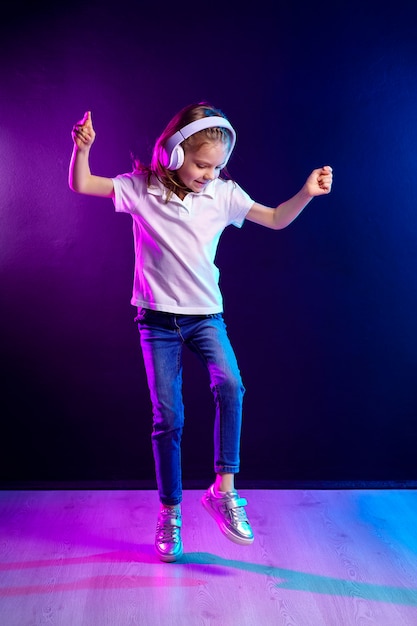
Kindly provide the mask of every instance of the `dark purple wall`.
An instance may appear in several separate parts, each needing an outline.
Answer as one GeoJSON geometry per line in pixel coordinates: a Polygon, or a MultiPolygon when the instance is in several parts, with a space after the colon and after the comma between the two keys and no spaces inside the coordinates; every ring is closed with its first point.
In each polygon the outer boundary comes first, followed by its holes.
{"type": "MultiPolygon", "coordinates": [[[[140,2],[88,2],[57,5],[40,2],[30,11],[22,2],[10,6],[1,24],[0,177],[0,270],[2,382],[2,433],[0,451],[0,480],[152,480],[150,406],[130,297],[133,266],[133,250],[130,216],[115,214],[111,201],[79,196],[68,190],[67,177],[73,123],[91,108],[97,136],[91,159],[93,172],[110,176],[129,170],[131,150],[147,161],[156,136],[180,106],[206,98],[225,111],[238,131],[238,142],[229,169],[238,182],[260,203],[275,205],[297,191],[313,168],[330,162],[334,169],[334,190],[329,197],[315,199],[291,227],[276,233],[249,223],[224,233],[219,250],[226,318],[247,388],[242,446],[242,481],[324,480],[416,480],[415,443],[417,408],[417,216],[416,154],[417,136],[417,45],[413,2],[398,2],[393,10],[378,3],[337,3],[333,6],[261,3],[251,10],[225,3],[223,7],[182,3],[168,11],[140,2]]],[[[211,477],[212,403],[204,371],[185,355],[185,396],[187,419],[183,450],[185,478],[206,480],[211,477]]]]}

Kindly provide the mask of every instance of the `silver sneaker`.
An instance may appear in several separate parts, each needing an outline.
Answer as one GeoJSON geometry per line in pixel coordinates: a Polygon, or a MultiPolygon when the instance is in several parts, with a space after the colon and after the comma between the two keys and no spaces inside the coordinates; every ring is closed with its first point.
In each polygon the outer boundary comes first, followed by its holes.
{"type": "Polygon", "coordinates": [[[158,516],[155,540],[155,550],[161,560],[165,562],[173,562],[180,558],[183,554],[183,543],[181,537],[181,528],[182,524],[181,511],[167,507],[161,510],[158,516]]]}
{"type": "Polygon", "coordinates": [[[246,499],[240,497],[236,491],[226,493],[220,497],[215,495],[213,484],[203,496],[202,503],[205,508],[216,521],[221,531],[227,538],[236,543],[243,545],[249,545],[253,543],[254,539],[254,535],[250,524],[247,518],[244,507],[247,503],[246,499]]]}

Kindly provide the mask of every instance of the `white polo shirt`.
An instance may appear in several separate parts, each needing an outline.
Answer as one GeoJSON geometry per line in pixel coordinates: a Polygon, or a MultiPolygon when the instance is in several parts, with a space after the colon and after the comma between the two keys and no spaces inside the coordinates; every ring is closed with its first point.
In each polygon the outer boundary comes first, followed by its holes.
{"type": "Polygon", "coordinates": [[[116,211],[130,213],[132,217],[135,252],[135,261],[133,291],[131,302],[134,306],[173,313],[198,315],[223,312],[223,301],[219,286],[219,271],[215,263],[215,256],[220,237],[225,228],[231,224],[241,227],[247,214],[254,202],[244,190],[234,182],[217,179],[209,183],[203,192],[189,194],[181,201],[175,194],[166,202],[167,190],[154,176],[151,186],[147,187],[146,176],[134,173],[120,175],[113,179],[115,195],[114,203],[116,211]]]}

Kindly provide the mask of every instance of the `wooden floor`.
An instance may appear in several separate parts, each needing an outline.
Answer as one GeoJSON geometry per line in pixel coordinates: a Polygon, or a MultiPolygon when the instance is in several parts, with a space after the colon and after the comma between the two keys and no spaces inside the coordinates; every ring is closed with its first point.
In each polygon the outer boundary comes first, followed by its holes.
{"type": "Polygon", "coordinates": [[[417,626],[417,490],[239,490],[248,500],[247,510],[256,534],[255,543],[249,547],[236,546],[221,535],[215,523],[200,505],[201,490],[187,490],[184,494],[183,510],[185,554],[181,562],[170,564],[159,563],[153,551],[153,537],[158,504],[156,491],[110,490],[0,491],[0,626],[210,626],[369,626],[417,626]]]}

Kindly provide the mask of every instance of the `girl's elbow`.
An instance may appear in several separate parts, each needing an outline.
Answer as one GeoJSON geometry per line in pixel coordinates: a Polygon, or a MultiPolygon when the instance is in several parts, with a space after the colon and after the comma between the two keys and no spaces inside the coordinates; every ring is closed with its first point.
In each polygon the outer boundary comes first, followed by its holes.
{"type": "Polygon", "coordinates": [[[70,173],[68,179],[68,185],[71,191],[76,192],[78,192],[78,187],[76,183],[76,181],[73,176],[72,173],[70,173]]]}
{"type": "Polygon", "coordinates": [[[287,226],[286,222],[285,224],[280,221],[273,221],[271,225],[269,227],[274,230],[276,231],[281,230],[287,226]]]}
{"type": "Polygon", "coordinates": [[[74,178],[70,177],[68,182],[70,190],[76,193],[85,193],[85,191],[83,188],[82,184],[81,184],[77,181],[74,178]]]}

